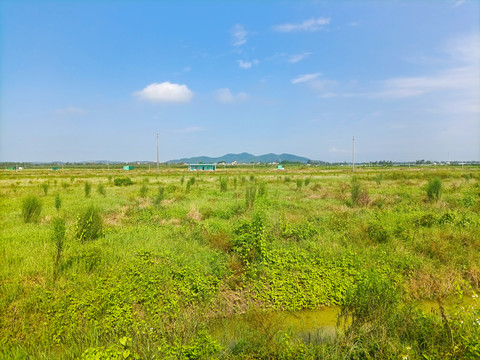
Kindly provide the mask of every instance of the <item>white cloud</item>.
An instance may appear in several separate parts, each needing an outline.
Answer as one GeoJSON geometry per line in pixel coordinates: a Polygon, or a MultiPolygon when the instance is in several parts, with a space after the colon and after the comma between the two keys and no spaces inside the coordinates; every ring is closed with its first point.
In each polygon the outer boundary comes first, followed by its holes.
{"type": "Polygon", "coordinates": [[[272,30],[279,32],[296,32],[303,31],[312,32],[322,30],[326,25],[330,24],[330,18],[325,18],[319,17],[321,18],[312,18],[304,21],[298,24],[294,24],[288,23],[274,26],[272,30]]]}
{"type": "Polygon", "coordinates": [[[459,0],[455,2],[452,7],[458,7],[462,5],[467,1],[464,0],[459,0]]]}
{"type": "Polygon", "coordinates": [[[333,147],[328,150],[329,153],[341,153],[341,154],[345,153],[349,153],[349,151],[344,149],[339,149],[335,147],[333,147]]]}
{"type": "Polygon", "coordinates": [[[296,63],[299,62],[304,59],[308,57],[308,56],[312,54],[309,52],[305,52],[305,53],[293,55],[288,59],[288,62],[292,63],[296,63]]]}
{"type": "Polygon", "coordinates": [[[231,32],[233,38],[232,42],[234,46],[240,46],[246,43],[247,41],[248,31],[241,25],[238,24],[233,27],[231,32]]]}
{"type": "Polygon", "coordinates": [[[322,74],[320,73],[314,73],[310,74],[304,74],[297,77],[291,80],[291,83],[294,84],[308,82],[316,78],[322,74]]]}
{"type": "Polygon", "coordinates": [[[69,107],[57,109],[56,112],[58,114],[63,115],[67,115],[71,114],[74,115],[78,115],[86,113],[87,112],[83,109],[77,107],[69,106],[69,107]]]}
{"type": "Polygon", "coordinates": [[[239,60],[237,60],[239,67],[243,69],[250,69],[253,65],[257,65],[258,64],[258,60],[255,60],[251,62],[247,61],[239,60]]]}
{"type": "Polygon", "coordinates": [[[152,83],[142,90],[134,93],[135,96],[143,100],[146,100],[152,102],[170,102],[185,103],[190,101],[193,96],[193,92],[185,85],[174,84],[167,81],[162,83],[152,83]]]}
{"type": "Polygon", "coordinates": [[[226,103],[230,103],[246,101],[248,99],[248,95],[246,93],[242,92],[236,93],[238,94],[234,94],[227,88],[222,88],[216,91],[216,98],[219,102],[226,103]]]}
{"type": "Polygon", "coordinates": [[[192,126],[184,128],[175,130],[176,133],[193,133],[202,131],[206,130],[202,127],[196,126],[192,126]]]}

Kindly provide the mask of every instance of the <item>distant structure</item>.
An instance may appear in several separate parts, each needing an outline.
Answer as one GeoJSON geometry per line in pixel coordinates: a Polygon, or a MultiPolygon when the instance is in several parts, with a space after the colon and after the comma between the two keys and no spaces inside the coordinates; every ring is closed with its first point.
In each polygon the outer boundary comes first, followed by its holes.
{"type": "Polygon", "coordinates": [[[133,170],[134,168],[134,166],[130,165],[125,165],[127,166],[123,166],[123,170],[133,170]]]}
{"type": "Polygon", "coordinates": [[[189,171],[205,171],[203,170],[211,171],[215,171],[216,169],[216,164],[189,164],[189,171]]]}

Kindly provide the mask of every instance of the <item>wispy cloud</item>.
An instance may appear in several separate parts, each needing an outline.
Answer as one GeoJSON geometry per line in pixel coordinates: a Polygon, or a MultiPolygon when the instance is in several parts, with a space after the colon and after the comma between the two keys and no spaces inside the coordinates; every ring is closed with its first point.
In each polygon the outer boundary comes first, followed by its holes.
{"type": "Polygon", "coordinates": [[[61,108],[57,109],[56,112],[57,114],[64,115],[78,115],[85,114],[86,112],[84,109],[76,107],[70,106],[69,107],[61,108]]]}
{"type": "Polygon", "coordinates": [[[242,25],[237,24],[233,27],[231,31],[232,37],[232,44],[237,47],[243,45],[247,42],[247,37],[249,33],[242,25]]]}
{"type": "Polygon", "coordinates": [[[462,5],[467,1],[464,0],[461,0],[457,1],[451,6],[455,8],[456,7],[458,7],[462,5]]]}
{"type": "Polygon", "coordinates": [[[134,95],[140,99],[156,103],[159,102],[163,102],[184,103],[189,102],[193,96],[193,92],[185,85],[171,83],[167,81],[162,83],[153,83],[149,85],[142,90],[135,92],[134,95]]]}
{"type": "Polygon", "coordinates": [[[234,94],[227,88],[221,88],[215,92],[216,99],[220,102],[225,103],[229,103],[242,102],[248,100],[248,96],[246,93],[242,92],[236,93],[238,94],[234,94]]]}
{"type": "Polygon", "coordinates": [[[306,74],[300,75],[297,77],[291,80],[291,83],[294,84],[302,83],[312,81],[310,80],[316,79],[319,75],[320,77],[321,73],[314,73],[310,74],[306,74]]]}
{"type": "Polygon", "coordinates": [[[308,56],[312,54],[309,52],[305,52],[305,53],[293,55],[288,58],[290,59],[286,60],[291,63],[297,63],[303,60],[308,57],[308,56]]]}
{"type": "Polygon", "coordinates": [[[237,60],[237,62],[240,68],[245,69],[250,69],[253,65],[257,65],[258,64],[258,60],[254,60],[251,62],[249,61],[237,60]]]}
{"type": "Polygon", "coordinates": [[[332,19],[320,17],[318,18],[312,18],[296,24],[289,23],[277,25],[273,26],[273,30],[279,32],[299,32],[303,31],[308,32],[312,32],[321,30],[325,28],[325,26],[330,24],[331,20],[332,19]]]}

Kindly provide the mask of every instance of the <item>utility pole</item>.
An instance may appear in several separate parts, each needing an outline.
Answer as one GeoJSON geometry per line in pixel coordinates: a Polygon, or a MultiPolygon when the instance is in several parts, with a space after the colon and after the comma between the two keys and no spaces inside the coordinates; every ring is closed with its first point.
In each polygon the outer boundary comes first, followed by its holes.
{"type": "Polygon", "coordinates": [[[353,135],[352,142],[352,172],[356,171],[355,170],[355,138],[353,135]]]}
{"type": "Polygon", "coordinates": [[[157,174],[159,170],[159,136],[157,131],[156,136],[156,142],[157,158],[157,174]]]}

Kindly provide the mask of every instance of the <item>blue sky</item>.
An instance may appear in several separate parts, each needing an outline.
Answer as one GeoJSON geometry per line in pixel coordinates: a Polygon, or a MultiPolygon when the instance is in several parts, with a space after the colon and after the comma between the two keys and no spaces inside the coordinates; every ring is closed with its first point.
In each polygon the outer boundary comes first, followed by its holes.
{"type": "Polygon", "coordinates": [[[351,161],[351,136],[356,138],[356,161],[391,160],[395,161],[432,160],[480,160],[480,7],[478,1],[262,1],[174,1],[4,1],[0,2],[1,60],[0,161],[59,161],[108,160],[127,161],[156,159],[156,132],[160,133],[160,161],[200,155],[215,156],[246,151],[258,155],[266,153],[289,153],[327,161],[351,161]]]}

